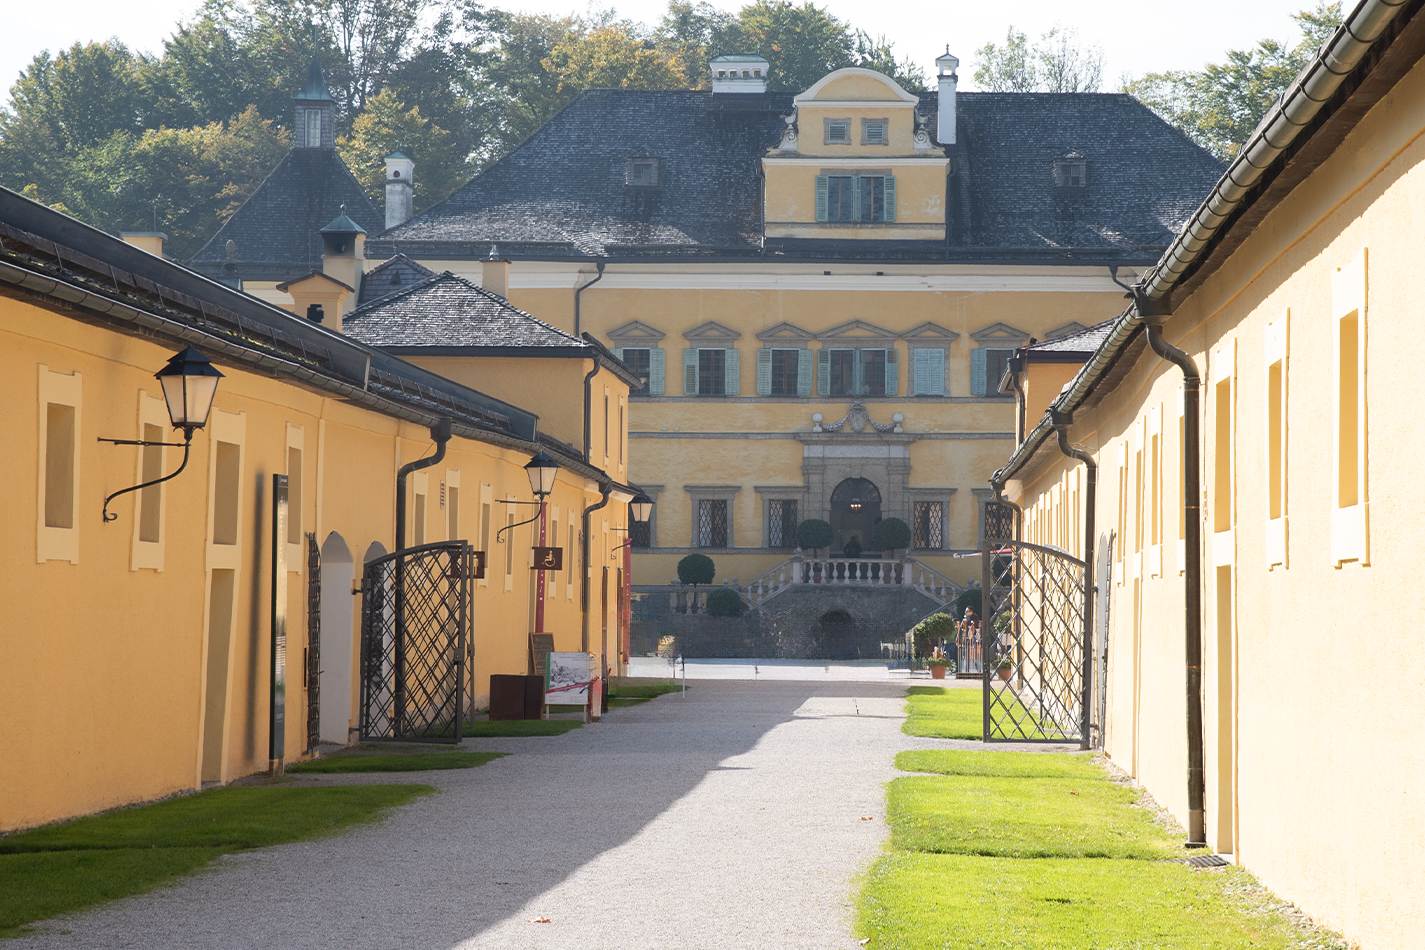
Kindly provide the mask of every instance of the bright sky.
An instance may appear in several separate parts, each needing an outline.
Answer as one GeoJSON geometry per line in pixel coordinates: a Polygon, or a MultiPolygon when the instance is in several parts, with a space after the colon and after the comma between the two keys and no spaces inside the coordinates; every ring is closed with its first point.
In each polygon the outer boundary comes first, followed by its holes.
{"type": "MultiPolygon", "coordinates": [[[[911,55],[933,76],[933,60],[947,45],[961,60],[962,89],[973,88],[974,51],[988,42],[1001,42],[1010,24],[1035,38],[1058,24],[1078,29],[1082,42],[1101,46],[1105,54],[1104,89],[1116,89],[1121,76],[1177,68],[1198,68],[1210,61],[1220,61],[1225,49],[1248,47],[1263,37],[1295,38],[1290,12],[1314,5],[1313,0],[1113,0],[1019,0],[995,3],[942,0],[817,0],[839,18],[873,34],[885,34],[901,57],[911,55]]],[[[0,32],[0,77],[6,90],[35,54],[45,49],[57,50],[75,43],[116,36],[134,49],[157,53],[177,22],[197,9],[199,0],[129,0],[50,0],[44,3],[7,4],[6,29],[0,32]]],[[[560,14],[587,12],[587,4],[573,0],[496,0],[488,6],[560,14]]],[[[611,4],[620,16],[653,24],[666,8],[666,0],[620,0],[611,4]]],[[[733,11],[744,4],[735,0],[712,0],[716,6],[733,11]]]]}

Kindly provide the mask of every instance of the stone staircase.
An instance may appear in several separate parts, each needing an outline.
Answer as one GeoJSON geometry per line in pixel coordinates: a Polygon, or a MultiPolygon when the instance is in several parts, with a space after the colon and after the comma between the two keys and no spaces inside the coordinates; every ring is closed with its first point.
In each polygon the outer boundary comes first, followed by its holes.
{"type": "Polygon", "coordinates": [[[836,587],[909,587],[923,594],[940,606],[950,603],[963,591],[962,587],[917,559],[908,557],[902,559],[809,557],[798,554],[777,565],[749,583],[736,588],[750,606],[760,608],[777,596],[801,585],[816,585],[836,587]]]}

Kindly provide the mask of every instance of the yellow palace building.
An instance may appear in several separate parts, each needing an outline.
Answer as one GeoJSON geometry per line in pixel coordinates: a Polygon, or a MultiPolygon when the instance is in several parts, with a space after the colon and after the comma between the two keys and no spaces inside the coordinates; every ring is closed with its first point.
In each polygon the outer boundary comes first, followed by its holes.
{"type": "Polygon", "coordinates": [[[1129,310],[1114,309],[1074,347],[1032,346],[1019,350],[1002,382],[1023,409],[1022,441],[991,481],[1021,511],[1021,539],[1087,560],[1094,575],[1092,661],[1087,668],[1095,731],[1104,751],[1180,821],[1193,839],[1247,867],[1277,895],[1369,950],[1420,948],[1425,935],[1424,758],[1411,735],[1425,708],[1419,573],[1421,425],[1412,394],[1420,392],[1415,275],[1425,201],[1425,19],[1418,6],[1362,0],[1272,110],[1158,264],[1134,281],[1129,310]]]}
{"type": "MultiPolygon", "coordinates": [[[[560,651],[592,651],[597,674],[617,673],[627,502],[635,496],[616,461],[626,442],[616,416],[585,420],[584,381],[622,402],[634,377],[608,352],[565,335],[521,362],[548,390],[527,405],[488,392],[529,393],[529,386],[489,374],[487,391],[460,384],[341,333],[255,299],[10,192],[0,189],[0,388],[5,402],[0,559],[4,621],[0,626],[1,832],[223,782],[308,756],[320,742],[344,744],[358,736],[448,738],[461,720],[488,702],[492,674],[527,674],[531,631],[547,631],[560,651]],[[536,488],[547,502],[545,545],[563,553],[560,570],[532,571],[538,536],[536,488]],[[411,545],[418,554],[392,561],[391,552],[411,545]],[[190,396],[167,399],[180,381],[190,396]],[[417,593],[436,602],[422,615],[417,593]]],[[[482,331],[547,345],[553,330],[484,293],[482,331]]],[[[340,272],[352,248],[340,219],[325,235],[328,269],[340,272]]],[[[318,270],[294,284],[340,283],[318,270]]]]}
{"type": "MultiPolygon", "coordinates": [[[[832,526],[831,556],[872,552],[875,523],[894,516],[911,527],[910,566],[930,610],[971,573],[952,555],[974,549],[990,474],[1014,442],[1015,406],[994,386],[1015,347],[1081,330],[1120,298],[1109,267],[1130,275],[1152,263],[1221,171],[1215,160],[1127,95],[958,93],[957,59],[944,55],[935,91],[910,93],[882,74],[863,69],[839,69],[796,95],[767,91],[766,62],[746,55],[718,57],[704,91],[590,90],[578,97],[519,147],[443,201],[411,217],[409,195],[416,162],[401,153],[387,159],[386,230],[370,235],[363,253],[373,262],[399,255],[428,269],[485,283],[492,259],[511,262],[493,286],[513,304],[576,337],[586,336],[618,353],[640,382],[628,398],[629,478],[657,501],[649,528],[634,530],[636,587],[661,588],[689,552],[713,556],[719,584],[733,582],[755,603],[786,585],[800,521],[822,519],[832,526]]],[[[253,231],[264,214],[257,194],[191,263],[193,267],[290,307],[281,284],[299,265],[278,272],[253,231]]],[[[880,579],[880,565],[864,561],[818,567],[821,577],[880,579]]]]}

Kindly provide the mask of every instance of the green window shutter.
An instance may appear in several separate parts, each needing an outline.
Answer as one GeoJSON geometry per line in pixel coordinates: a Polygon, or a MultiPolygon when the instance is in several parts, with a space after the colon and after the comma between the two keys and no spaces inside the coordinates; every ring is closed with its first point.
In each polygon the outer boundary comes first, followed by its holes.
{"type": "Polygon", "coordinates": [[[654,395],[664,395],[665,381],[665,351],[660,348],[650,349],[649,386],[649,394],[654,395]]]}
{"type": "Polygon", "coordinates": [[[858,348],[853,350],[853,354],[852,367],[853,371],[852,382],[852,393],[858,395],[862,394],[863,384],[863,379],[862,350],[858,348]]]}
{"type": "Polygon", "coordinates": [[[698,350],[694,348],[685,348],[684,353],[684,395],[698,395],[698,350]]]}
{"type": "Polygon", "coordinates": [[[815,192],[815,209],[817,221],[828,221],[828,195],[829,187],[828,176],[820,175],[816,177],[815,192]]]}
{"type": "Polygon", "coordinates": [[[931,372],[929,380],[928,394],[935,395],[949,395],[948,378],[946,372],[946,351],[942,349],[933,349],[928,351],[930,355],[929,361],[931,372]]]}
{"type": "Polygon", "coordinates": [[[971,395],[986,395],[986,351],[982,348],[974,348],[971,353],[971,395]]]}
{"type": "Polygon", "coordinates": [[[898,395],[899,384],[898,361],[898,350],[892,347],[885,350],[885,394],[891,396],[898,395]]]}
{"type": "Polygon", "coordinates": [[[611,348],[613,353],[621,362],[623,359],[623,348],[611,348]]]}
{"type": "Polygon", "coordinates": [[[857,222],[861,221],[861,189],[862,177],[858,175],[852,175],[852,220],[857,222]]]}
{"type": "Polygon", "coordinates": [[[726,395],[739,395],[740,370],[739,361],[739,351],[734,348],[726,348],[725,353],[725,387],[724,391],[726,395]]]}
{"type": "Polygon", "coordinates": [[[888,222],[896,222],[896,188],[894,176],[884,176],[884,220],[888,222]]]}
{"type": "Polygon", "coordinates": [[[798,377],[797,392],[799,396],[808,396],[812,394],[814,371],[815,364],[812,349],[800,349],[798,360],[798,377]]]}
{"type": "Polygon", "coordinates": [[[830,351],[824,347],[818,350],[817,361],[817,394],[821,396],[829,396],[830,374],[830,351]]]}
{"type": "Polygon", "coordinates": [[[925,349],[911,349],[911,369],[908,395],[915,396],[929,393],[928,379],[929,375],[929,355],[932,351],[925,349]]]}
{"type": "Polygon", "coordinates": [[[757,350],[756,367],[756,394],[761,395],[770,395],[772,362],[772,352],[770,348],[763,347],[757,350]]]}

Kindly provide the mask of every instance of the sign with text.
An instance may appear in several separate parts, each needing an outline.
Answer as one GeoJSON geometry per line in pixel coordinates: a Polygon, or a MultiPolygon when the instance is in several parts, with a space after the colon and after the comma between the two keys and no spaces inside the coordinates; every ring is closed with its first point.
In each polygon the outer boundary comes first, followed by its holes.
{"type": "Polygon", "coordinates": [[[548,655],[554,651],[554,635],[546,633],[532,633],[530,637],[532,660],[534,674],[542,677],[546,675],[548,655]]]}
{"type": "Polygon", "coordinates": [[[592,677],[592,655],[584,652],[551,652],[548,656],[545,693],[545,703],[549,705],[583,705],[588,704],[592,677]]]}
{"type": "Polygon", "coordinates": [[[533,569],[542,570],[557,571],[562,570],[562,548],[556,547],[535,546],[533,550],[533,569]]]}

